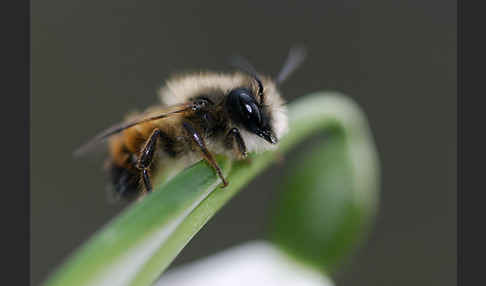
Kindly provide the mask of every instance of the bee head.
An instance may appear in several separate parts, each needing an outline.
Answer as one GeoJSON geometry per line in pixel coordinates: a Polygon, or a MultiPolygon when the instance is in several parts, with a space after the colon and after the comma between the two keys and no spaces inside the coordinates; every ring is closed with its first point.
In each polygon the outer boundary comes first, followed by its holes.
{"type": "MultiPolygon", "coordinates": [[[[230,115],[232,121],[244,127],[249,132],[257,135],[272,144],[276,144],[278,140],[270,123],[270,118],[268,115],[262,102],[258,102],[250,89],[242,87],[232,89],[228,96],[226,102],[226,107],[230,115]]],[[[263,93],[263,87],[258,80],[260,97],[263,101],[262,91],[263,93]]]]}

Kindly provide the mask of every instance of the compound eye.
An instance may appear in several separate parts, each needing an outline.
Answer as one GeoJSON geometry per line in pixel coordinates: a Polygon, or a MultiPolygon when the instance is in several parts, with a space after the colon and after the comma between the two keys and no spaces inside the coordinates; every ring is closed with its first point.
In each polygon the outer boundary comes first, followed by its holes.
{"type": "Polygon", "coordinates": [[[263,119],[262,116],[260,107],[257,103],[250,90],[243,88],[238,88],[231,91],[227,98],[226,105],[231,118],[235,123],[243,125],[245,129],[264,139],[272,144],[276,144],[278,140],[275,135],[270,126],[268,120],[263,119]]]}
{"type": "Polygon", "coordinates": [[[251,93],[251,91],[245,88],[238,88],[231,91],[228,97],[227,105],[229,109],[232,114],[233,119],[239,122],[249,129],[254,129],[262,125],[262,120],[259,107],[251,93]]]}
{"type": "Polygon", "coordinates": [[[248,121],[251,121],[257,125],[261,125],[261,118],[259,109],[257,105],[253,102],[246,102],[242,103],[243,107],[242,108],[243,112],[242,112],[248,121]]]}

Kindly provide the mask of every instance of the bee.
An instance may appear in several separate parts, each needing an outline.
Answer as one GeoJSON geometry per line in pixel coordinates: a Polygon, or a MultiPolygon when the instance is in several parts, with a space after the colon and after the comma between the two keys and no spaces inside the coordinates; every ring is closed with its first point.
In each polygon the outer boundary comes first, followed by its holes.
{"type": "Polygon", "coordinates": [[[279,140],[288,130],[288,123],[286,105],[277,87],[303,62],[306,53],[304,47],[294,47],[290,51],[286,61],[275,79],[259,74],[248,61],[240,57],[234,57],[232,63],[238,70],[232,73],[200,72],[172,76],[159,91],[161,103],[148,108],[143,112],[130,115],[121,123],[104,130],[87,143],[75,151],[74,155],[78,156],[84,153],[97,143],[107,141],[109,153],[106,165],[115,192],[122,198],[130,200],[152,191],[152,174],[161,169],[167,169],[177,163],[187,166],[200,160],[204,160],[211,166],[222,181],[222,187],[229,185],[213,155],[222,154],[237,160],[246,159],[249,152],[260,152],[276,148],[279,140]]]}

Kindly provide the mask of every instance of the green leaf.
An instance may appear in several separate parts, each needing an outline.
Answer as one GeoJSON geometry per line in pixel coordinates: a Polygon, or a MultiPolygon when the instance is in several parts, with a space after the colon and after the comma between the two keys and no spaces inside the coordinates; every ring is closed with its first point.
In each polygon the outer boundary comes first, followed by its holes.
{"type": "MultiPolygon", "coordinates": [[[[366,185],[358,179],[350,159],[349,148],[345,134],[343,129],[337,128],[329,132],[328,138],[320,141],[308,150],[294,162],[288,162],[290,167],[284,178],[282,186],[282,193],[278,201],[273,220],[271,226],[270,239],[293,257],[314,267],[326,273],[334,270],[353,250],[367,232],[371,218],[376,208],[370,205],[370,200],[374,200],[376,186],[366,185]],[[362,196],[358,193],[363,192],[366,196],[362,196]]],[[[373,176],[376,169],[369,166],[365,169],[369,176],[373,176]]],[[[359,164],[365,163],[360,160],[359,164]]]]}
{"type": "MultiPolygon", "coordinates": [[[[150,285],[163,272],[182,249],[213,215],[233,197],[248,182],[295,145],[314,134],[334,129],[342,130],[345,140],[339,144],[346,148],[353,171],[346,174],[352,182],[364,183],[363,192],[352,192],[367,214],[372,214],[376,201],[375,195],[378,187],[378,166],[376,154],[364,115],[353,101],[341,94],[321,92],[300,98],[289,105],[290,132],[281,140],[278,150],[250,156],[251,164],[244,162],[232,162],[223,158],[217,158],[230,184],[226,189],[219,188],[219,180],[212,169],[202,161],[181,172],[167,183],[156,187],[154,192],[125,210],[111,222],[98,232],[69,258],[48,280],[44,285],[150,285]],[[369,172],[362,172],[363,168],[373,170],[369,172]]],[[[301,252],[293,252],[298,258],[302,258],[301,252]]],[[[367,215],[363,220],[368,220],[372,216],[367,215]]]]}

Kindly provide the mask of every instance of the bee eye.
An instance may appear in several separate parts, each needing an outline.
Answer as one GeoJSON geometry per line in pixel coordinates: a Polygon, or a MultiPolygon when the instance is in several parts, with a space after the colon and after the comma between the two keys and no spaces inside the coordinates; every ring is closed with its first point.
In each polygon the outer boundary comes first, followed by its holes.
{"type": "Polygon", "coordinates": [[[248,121],[252,121],[258,125],[261,125],[261,118],[259,109],[257,105],[253,103],[243,103],[242,106],[243,112],[242,112],[248,121]]]}
{"type": "Polygon", "coordinates": [[[228,97],[226,104],[231,116],[233,120],[244,125],[248,130],[253,130],[253,129],[261,127],[262,123],[262,118],[260,113],[260,109],[256,101],[252,95],[251,91],[245,88],[238,88],[231,91],[228,97]]]}
{"type": "Polygon", "coordinates": [[[273,144],[276,144],[278,140],[272,130],[268,121],[267,117],[262,116],[262,111],[260,106],[256,101],[250,90],[245,88],[238,88],[231,91],[228,96],[226,102],[226,107],[230,116],[232,121],[243,126],[247,130],[273,144]]]}

